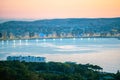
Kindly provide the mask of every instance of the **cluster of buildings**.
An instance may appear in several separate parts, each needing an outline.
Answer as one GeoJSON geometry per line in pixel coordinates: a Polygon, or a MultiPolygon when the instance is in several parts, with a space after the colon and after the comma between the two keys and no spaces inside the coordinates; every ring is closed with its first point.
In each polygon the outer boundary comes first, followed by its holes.
{"type": "Polygon", "coordinates": [[[23,62],[21,61],[30,62],[46,62],[46,58],[45,57],[41,57],[29,56],[8,56],[7,59],[7,61],[18,61],[23,62]]]}
{"type": "Polygon", "coordinates": [[[31,33],[27,32],[23,34],[18,36],[19,35],[16,36],[15,34],[11,33],[3,32],[5,33],[0,33],[0,39],[6,40],[7,39],[29,39],[42,38],[67,38],[80,37],[119,37],[120,35],[120,33],[116,33],[112,34],[108,32],[109,33],[83,33],[77,34],[67,33],[63,33],[63,32],[58,34],[55,32],[54,32],[50,34],[40,33],[31,33]]]}

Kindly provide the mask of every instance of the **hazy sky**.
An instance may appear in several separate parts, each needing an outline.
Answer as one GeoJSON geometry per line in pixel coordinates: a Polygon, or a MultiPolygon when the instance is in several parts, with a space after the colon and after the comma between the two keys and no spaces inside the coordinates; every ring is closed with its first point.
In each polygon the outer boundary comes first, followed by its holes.
{"type": "Polygon", "coordinates": [[[78,18],[95,17],[120,17],[120,0],[0,0],[0,18],[33,18],[37,19],[50,18],[78,18]]]}

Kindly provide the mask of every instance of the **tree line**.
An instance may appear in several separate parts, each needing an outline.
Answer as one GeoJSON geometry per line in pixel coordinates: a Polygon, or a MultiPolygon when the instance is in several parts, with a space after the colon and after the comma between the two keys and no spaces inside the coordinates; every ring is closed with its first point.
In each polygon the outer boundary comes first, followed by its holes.
{"type": "Polygon", "coordinates": [[[0,61],[0,80],[106,80],[106,77],[112,77],[109,79],[114,80],[120,80],[120,74],[119,70],[116,74],[112,73],[106,73],[102,72],[102,68],[100,66],[89,64],[81,64],[69,63],[53,62],[42,63],[30,62],[29,63],[27,62],[11,61],[0,61]]]}

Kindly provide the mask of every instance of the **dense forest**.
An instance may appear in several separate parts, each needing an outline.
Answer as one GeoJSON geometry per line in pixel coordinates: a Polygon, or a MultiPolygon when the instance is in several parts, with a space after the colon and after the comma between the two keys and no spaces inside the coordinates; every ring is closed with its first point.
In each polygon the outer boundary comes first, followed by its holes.
{"type": "Polygon", "coordinates": [[[110,73],[102,72],[102,68],[96,65],[86,64],[77,64],[69,62],[64,63],[58,62],[52,62],[42,63],[28,62],[30,63],[26,62],[12,61],[0,61],[0,80],[120,80],[120,74],[119,70],[115,75],[114,73],[110,73]]]}
{"type": "Polygon", "coordinates": [[[0,39],[22,39],[39,38],[58,38],[75,37],[119,37],[120,35],[120,18],[69,18],[67,19],[47,19],[43,20],[29,21],[11,21],[5,22],[0,24],[0,39]]]}

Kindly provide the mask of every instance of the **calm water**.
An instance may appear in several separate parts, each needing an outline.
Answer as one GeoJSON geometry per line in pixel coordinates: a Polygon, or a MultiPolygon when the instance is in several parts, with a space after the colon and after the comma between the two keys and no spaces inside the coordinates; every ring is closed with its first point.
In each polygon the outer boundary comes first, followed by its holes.
{"type": "Polygon", "coordinates": [[[44,39],[26,40],[14,40],[0,41],[0,60],[6,59],[6,56],[13,55],[18,55],[16,56],[22,55],[26,55],[41,56],[45,56],[47,59],[47,61],[55,61],[59,62],[59,61],[63,62],[68,61],[73,61],[79,63],[85,64],[89,63],[98,65],[104,68],[104,71],[111,72],[115,72],[118,70],[120,70],[120,40],[113,38],[81,38],[77,39],[73,38],[74,39],[44,39]]]}

